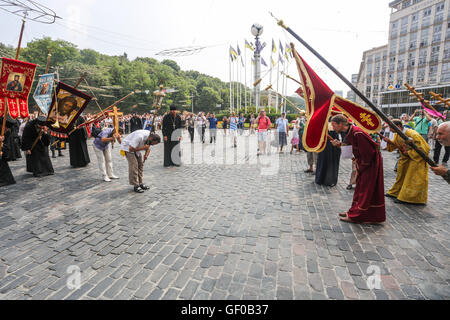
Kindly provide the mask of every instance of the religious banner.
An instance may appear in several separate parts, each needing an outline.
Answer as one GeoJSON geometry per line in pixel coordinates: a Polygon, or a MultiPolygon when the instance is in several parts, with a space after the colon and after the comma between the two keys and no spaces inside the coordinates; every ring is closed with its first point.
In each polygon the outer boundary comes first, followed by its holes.
{"type": "Polygon", "coordinates": [[[92,97],[62,82],[59,82],[55,92],[54,91],[52,102],[48,113],[47,124],[53,131],[65,133],[69,132],[73,127],[76,121],[91,100],[92,97]]]}
{"type": "Polygon", "coordinates": [[[379,132],[381,129],[381,120],[376,113],[353,102],[345,99],[335,94],[314,71],[300,56],[292,45],[292,52],[295,58],[303,87],[296,92],[303,96],[305,100],[308,120],[304,129],[303,144],[306,150],[310,152],[321,152],[325,149],[328,135],[328,122],[333,113],[339,110],[353,120],[353,122],[366,132],[371,133],[379,132]]]}
{"type": "Polygon", "coordinates": [[[52,100],[52,96],[54,80],[54,74],[44,74],[46,75],[41,75],[33,97],[38,106],[41,110],[43,114],[48,114],[52,100]]]}
{"type": "Polygon", "coordinates": [[[20,117],[25,118],[29,116],[28,107],[28,98],[32,86],[37,65],[21,61],[6,58],[2,58],[2,67],[0,77],[0,116],[4,115],[5,108],[7,103],[10,116],[14,119],[20,117]]]}

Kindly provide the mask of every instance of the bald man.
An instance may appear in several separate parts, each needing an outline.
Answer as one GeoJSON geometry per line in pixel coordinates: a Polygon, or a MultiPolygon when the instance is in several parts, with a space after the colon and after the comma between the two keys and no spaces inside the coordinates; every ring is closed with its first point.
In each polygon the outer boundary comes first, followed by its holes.
{"type": "MultiPolygon", "coordinates": [[[[450,122],[445,122],[440,125],[437,131],[437,135],[436,138],[442,146],[450,146],[450,122]]],[[[431,169],[436,175],[442,176],[450,185],[450,170],[447,168],[443,166],[439,166],[434,168],[432,166],[431,169]]]]}

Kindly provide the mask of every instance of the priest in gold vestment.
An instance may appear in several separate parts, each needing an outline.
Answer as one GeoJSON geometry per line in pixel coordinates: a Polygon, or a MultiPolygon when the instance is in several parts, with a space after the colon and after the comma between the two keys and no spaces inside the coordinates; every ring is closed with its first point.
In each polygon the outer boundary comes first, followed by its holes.
{"type": "MultiPolygon", "coordinates": [[[[398,134],[395,134],[393,142],[386,138],[388,145],[387,151],[392,152],[398,149],[400,151],[401,157],[398,162],[398,166],[396,182],[386,195],[386,196],[394,198],[396,203],[426,204],[428,199],[428,164],[414,149],[410,148],[398,134]]],[[[398,126],[408,137],[412,139],[417,146],[426,154],[430,153],[431,148],[419,133],[411,129],[404,128],[402,124],[401,120],[393,120],[394,124],[398,126]]]]}

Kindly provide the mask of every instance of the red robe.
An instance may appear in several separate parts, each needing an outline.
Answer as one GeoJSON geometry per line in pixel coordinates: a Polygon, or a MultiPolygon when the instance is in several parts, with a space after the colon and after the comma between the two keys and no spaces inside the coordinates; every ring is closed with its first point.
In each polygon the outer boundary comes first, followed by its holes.
{"type": "Polygon", "coordinates": [[[377,143],[373,141],[371,137],[361,129],[353,125],[346,138],[346,143],[352,145],[353,149],[353,153],[356,159],[357,167],[357,180],[352,207],[348,212],[348,217],[354,221],[359,223],[368,222],[373,222],[378,223],[385,222],[386,218],[385,202],[384,181],[383,160],[377,143]]]}

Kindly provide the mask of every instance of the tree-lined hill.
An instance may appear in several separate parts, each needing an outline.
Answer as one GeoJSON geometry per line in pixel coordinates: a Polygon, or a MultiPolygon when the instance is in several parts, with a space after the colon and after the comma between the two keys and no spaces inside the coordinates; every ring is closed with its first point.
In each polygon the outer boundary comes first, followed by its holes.
{"type": "MultiPolygon", "coordinates": [[[[139,57],[133,60],[128,59],[126,52],[121,56],[108,56],[91,49],[78,49],[76,45],[63,40],[54,40],[46,37],[31,41],[21,51],[20,59],[40,65],[37,70],[38,75],[44,73],[49,49],[52,48],[51,67],[51,73],[58,68],[60,76],[60,80],[73,85],[84,72],[88,73],[87,79],[99,101],[100,106],[105,107],[136,89],[141,91],[130,98],[120,105],[121,111],[142,113],[150,111],[153,100],[152,92],[158,88],[159,84],[163,83],[166,88],[174,88],[177,92],[168,95],[164,104],[167,109],[172,103],[184,110],[191,110],[192,103],[191,96],[194,95],[194,108],[196,112],[203,111],[226,112],[229,107],[229,84],[218,79],[195,71],[183,71],[175,61],[169,60],[158,61],[152,58],[139,57]],[[216,108],[218,104],[222,105],[221,109],[216,108]]],[[[15,57],[15,52],[14,48],[6,46],[0,43],[0,53],[4,56],[15,57]]],[[[291,101],[298,105],[305,105],[301,99],[290,98],[291,101]]],[[[96,104],[90,103],[88,110],[93,111],[97,110],[96,104]]],[[[88,89],[83,82],[80,89],[89,93],[88,89]]],[[[248,88],[248,96],[252,90],[248,88]]],[[[297,111],[292,108],[292,112],[297,111]]]]}

